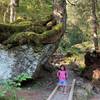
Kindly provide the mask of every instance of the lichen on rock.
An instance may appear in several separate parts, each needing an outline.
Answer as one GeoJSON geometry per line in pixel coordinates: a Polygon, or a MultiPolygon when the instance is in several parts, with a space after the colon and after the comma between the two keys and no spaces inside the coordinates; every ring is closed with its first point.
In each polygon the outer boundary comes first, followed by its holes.
{"type": "Polygon", "coordinates": [[[38,46],[31,45],[27,45],[19,46],[14,48],[8,49],[6,50],[4,46],[2,45],[0,45],[0,82],[5,80],[12,79],[12,80],[15,79],[15,78],[23,73],[27,74],[28,75],[32,77],[30,78],[34,78],[33,79],[37,77],[41,68],[41,64],[42,65],[47,62],[48,59],[52,54],[56,48],[56,44],[48,44],[44,46],[41,46],[38,48],[38,46]],[[34,48],[40,49],[40,51],[39,49],[36,53],[36,50],[34,48]]]}

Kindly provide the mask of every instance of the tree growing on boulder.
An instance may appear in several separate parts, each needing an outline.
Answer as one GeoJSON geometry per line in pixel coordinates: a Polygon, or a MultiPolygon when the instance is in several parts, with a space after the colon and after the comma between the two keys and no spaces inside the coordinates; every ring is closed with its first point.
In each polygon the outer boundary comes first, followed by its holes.
{"type": "MultiPolygon", "coordinates": [[[[10,57],[16,60],[13,63],[13,67],[8,66],[12,74],[7,75],[7,78],[11,77],[10,78],[10,79],[14,78],[23,73],[29,74],[32,78],[36,77],[39,72],[41,68],[41,65],[44,65],[52,55],[58,47],[60,41],[65,31],[66,21],[66,0],[54,0],[53,5],[53,15],[42,21],[35,22],[31,20],[32,21],[25,21],[16,23],[6,24],[0,24],[0,40],[1,44],[6,45],[4,46],[10,48],[5,51],[4,49],[4,52],[6,52],[8,58],[6,59],[10,59],[10,57]],[[37,48],[41,49],[39,50],[35,49],[37,48]],[[8,54],[10,55],[12,56],[8,56],[8,54]],[[25,54],[25,56],[23,55],[21,54],[25,54]],[[20,61],[19,59],[20,57],[20,61]],[[27,55],[28,54],[30,55],[27,55]],[[13,56],[14,55],[16,56],[13,56]],[[27,60],[29,61],[26,61],[27,60]]],[[[2,49],[0,52],[1,52],[2,55],[2,49]]],[[[0,66],[0,67],[4,67],[2,66],[0,66]]],[[[3,60],[4,62],[4,59],[3,60]]]]}

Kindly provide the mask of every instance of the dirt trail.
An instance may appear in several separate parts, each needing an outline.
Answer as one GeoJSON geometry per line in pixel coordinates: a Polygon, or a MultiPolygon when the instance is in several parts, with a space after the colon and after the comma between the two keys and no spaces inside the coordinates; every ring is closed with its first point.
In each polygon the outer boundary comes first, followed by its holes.
{"type": "Polygon", "coordinates": [[[100,100],[100,94],[98,94],[96,95],[91,97],[90,100],[100,100]]]}
{"type": "Polygon", "coordinates": [[[69,93],[66,94],[60,93],[59,90],[51,100],[68,100],[68,98],[69,94],[68,96],[69,93]]]}
{"type": "MultiPolygon", "coordinates": [[[[55,71],[53,74],[49,73],[48,74],[45,72],[44,71],[45,75],[43,76],[43,80],[38,80],[37,84],[41,84],[42,85],[37,85],[38,88],[36,90],[34,87],[34,89],[30,87],[32,89],[23,89],[19,91],[17,95],[19,96],[17,97],[22,97],[23,99],[24,100],[47,100],[47,98],[48,98],[50,94],[53,90],[56,85],[57,81],[56,78],[57,80],[56,75],[55,71]]],[[[57,94],[51,99],[54,100],[67,100],[68,96],[69,92],[68,94],[68,91],[66,95],[62,93],[59,91],[55,93],[57,94]]],[[[74,72],[69,69],[69,77],[68,84],[70,85],[71,84],[73,79],[76,77],[74,72]]],[[[88,100],[100,100],[100,95],[96,95],[91,98],[88,100]]],[[[63,61],[64,62],[63,58],[64,57],[58,59],[54,62],[59,64],[61,64],[59,63],[63,61]],[[60,61],[58,60],[60,59],[60,61]]]]}
{"type": "Polygon", "coordinates": [[[17,93],[19,99],[18,100],[20,100],[21,97],[22,99],[23,100],[47,100],[44,98],[47,98],[50,93],[51,92],[42,91],[36,90],[32,91],[28,90],[22,90],[17,93]]]}
{"type": "Polygon", "coordinates": [[[69,70],[68,73],[69,71],[69,75],[67,89],[67,93],[65,94],[58,90],[60,89],[57,89],[57,90],[53,96],[51,100],[68,100],[69,95],[70,91],[70,89],[72,82],[74,78],[74,76],[73,72],[69,70]]]}

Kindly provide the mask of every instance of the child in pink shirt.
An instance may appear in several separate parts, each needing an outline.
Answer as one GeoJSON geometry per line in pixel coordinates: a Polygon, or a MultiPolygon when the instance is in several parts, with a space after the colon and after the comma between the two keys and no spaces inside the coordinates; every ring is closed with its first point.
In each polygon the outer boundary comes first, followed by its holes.
{"type": "Polygon", "coordinates": [[[66,93],[66,88],[68,81],[67,83],[68,75],[68,69],[67,71],[64,65],[62,65],[61,64],[60,69],[57,73],[57,76],[59,80],[58,83],[59,87],[63,87],[63,92],[66,93]]]}

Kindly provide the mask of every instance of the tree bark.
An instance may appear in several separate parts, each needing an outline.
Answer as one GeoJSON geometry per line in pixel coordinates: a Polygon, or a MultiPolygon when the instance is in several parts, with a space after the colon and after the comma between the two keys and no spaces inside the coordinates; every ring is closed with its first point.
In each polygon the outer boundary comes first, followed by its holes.
{"type": "Polygon", "coordinates": [[[15,10],[15,5],[16,7],[15,2],[15,0],[11,0],[10,3],[9,7],[10,5],[10,22],[11,24],[14,20],[15,14],[14,16],[15,10]]]}
{"type": "Polygon", "coordinates": [[[16,19],[16,7],[20,6],[19,5],[19,0],[11,0],[9,5],[10,9],[10,23],[14,22],[16,19]]]}
{"type": "Polygon", "coordinates": [[[57,22],[58,23],[63,23],[64,25],[63,30],[63,34],[65,32],[66,28],[66,21],[67,17],[66,8],[66,3],[67,5],[66,0],[53,0],[53,15],[57,22]]]}
{"type": "Polygon", "coordinates": [[[4,13],[3,20],[4,23],[6,23],[7,14],[9,13],[9,6],[4,13]]]}
{"type": "Polygon", "coordinates": [[[42,1],[43,0],[39,0],[40,6],[42,7],[43,6],[42,1]]]}
{"type": "Polygon", "coordinates": [[[10,0],[10,2],[5,12],[4,11],[3,22],[6,23],[7,14],[11,15],[8,17],[10,18],[9,22],[11,23],[15,21],[16,19],[16,7],[19,7],[19,0],[10,0]]]}
{"type": "Polygon", "coordinates": [[[93,20],[92,18],[93,30],[93,38],[95,50],[98,50],[99,48],[98,42],[97,29],[98,23],[97,22],[96,9],[96,1],[94,0],[92,0],[92,14],[93,20]]]}
{"type": "MultiPolygon", "coordinates": [[[[66,11],[66,0],[53,0],[53,16],[55,19],[56,20],[57,24],[59,24],[62,23],[63,25],[62,29],[61,29],[61,32],[59,32],[59,39],[56,41],[57,42],[55,51],[56,51],[56,49],[58,48],[59,43],[63,35],[64,35],[66,28],[67,11],[66,11]]],[[[46,69],[46,65],[44,65],[46,69]]],[[[47,66],[48,67],[48,66],[47,66]]],[[[48,68],[47,69],[48,69],[48,68]]]]}

